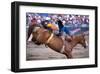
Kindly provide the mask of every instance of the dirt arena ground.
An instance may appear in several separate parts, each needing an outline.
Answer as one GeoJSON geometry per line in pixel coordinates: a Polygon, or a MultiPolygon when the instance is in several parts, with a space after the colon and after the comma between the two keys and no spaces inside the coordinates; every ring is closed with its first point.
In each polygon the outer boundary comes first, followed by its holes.
{"type": "MultiPolygon", "coordinates": [[[[31,60],[29,61],[34,60],[43,60],[56,59],[66,59],[66,56],[57,52],[56,52],[48,47],[45,47],[45,45],[39,45],[41,46],[36,45],[32,42],[27,42],[27,44],[26,49],[27,47],[26,52],[26,59],[27,61],[31,60]]],[[[87,48],[83,48],[81,45],[77,45],[76,48],[75,46],[72,52],[73,58],[89,58],[89,49],[88,45],[87,48]]],[[[89,41],[88,36],[84,37],[86,38],[87,42],[89,42],[88,39],[89,41]]]]}

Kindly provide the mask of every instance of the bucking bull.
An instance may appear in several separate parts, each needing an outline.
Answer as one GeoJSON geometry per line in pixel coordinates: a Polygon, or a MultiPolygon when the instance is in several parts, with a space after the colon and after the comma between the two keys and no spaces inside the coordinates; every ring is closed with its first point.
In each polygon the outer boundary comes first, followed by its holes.
{"type": "Polygon", "coordinates": [[[72,58],[72,50],[77,44],[81,44],[84,48],[86,48],[86,44],[84,36],[84,34],[79,35],[75,36],[73,36],[71,41],[66,41],[68,40],[66,37],[64,41],[61,37],[56,36],[54,33],[50,32],[47,30],[43,28],[39,27],[35,26],[37,27],[34,27],[31,36],[32,34],[32,40],[35,44],[40,45],[40,44],[44,44],[55,51],[63,54],[66,55],[67,58],[72,58]]]}

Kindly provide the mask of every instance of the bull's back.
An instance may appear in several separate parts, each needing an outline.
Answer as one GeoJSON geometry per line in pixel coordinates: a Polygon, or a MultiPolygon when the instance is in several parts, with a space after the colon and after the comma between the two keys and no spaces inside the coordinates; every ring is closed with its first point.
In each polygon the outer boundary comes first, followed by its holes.
{"type": "Polygon", "coordinates": [[[63,41],[60,37],[54,36],[48,45],[50,48],[58,52],[60,52],[63,46],[63,41]]]}

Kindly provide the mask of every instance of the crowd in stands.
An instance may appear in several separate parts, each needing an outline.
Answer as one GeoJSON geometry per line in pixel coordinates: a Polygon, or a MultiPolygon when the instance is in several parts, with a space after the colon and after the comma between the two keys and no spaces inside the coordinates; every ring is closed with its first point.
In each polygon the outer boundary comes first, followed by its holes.
{"type": "Polygon", "coordinates": [[[27,26],[28,26],[32,25],[32,21],[33,23],[36,22],[38,26],[41,26],[49,30],[52,30],[56,32],[59,31],[60,34],[62,31],[66,32],[66,34],[69,34],[70,36],[70,34],[66,26],[74,27],[78,27],[84,24],[87,26],[89,25],[89,16],[87,15],[82,15],[68,14],[55,14],[41,13],[26,13],[26,22],[27,26]]]}

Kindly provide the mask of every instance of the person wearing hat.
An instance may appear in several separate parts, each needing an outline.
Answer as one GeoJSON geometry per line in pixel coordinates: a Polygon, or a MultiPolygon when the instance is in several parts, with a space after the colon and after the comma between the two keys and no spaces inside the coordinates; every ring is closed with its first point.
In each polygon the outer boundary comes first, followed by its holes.
{"type": "Polygon", "coordinates": [[[66,28],[64,23],[66,22],[62,21],[61,20],[61,16],[60,19],[59,17],[57,21],[59,29],[59,32],[58,36],[60,36],[65,39],[66,37],[70,40],[72,40],[72,36],[71,36],[70,32],[67,27],[66,28]]]}
{"type": "Polygon", "coordinates": [[[50,23],[48,23],[47,26],[49,28],[53,31],[54,31],[58,30],[58,26],[57,28],[54,24],[50,23]]]}

